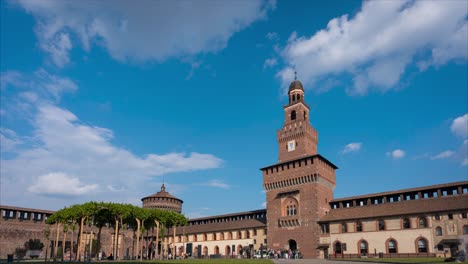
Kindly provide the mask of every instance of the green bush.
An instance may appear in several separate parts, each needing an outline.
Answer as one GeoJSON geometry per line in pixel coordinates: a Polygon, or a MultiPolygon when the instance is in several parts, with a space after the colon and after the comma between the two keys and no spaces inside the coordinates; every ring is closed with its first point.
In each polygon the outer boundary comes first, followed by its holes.
{"type": "Polygon", "coordinates": [[[24,246],[26,250],[42,250],[44,246],[44,244],[38,239],[29,239],[29,240],[25,242],[24,246]]]}

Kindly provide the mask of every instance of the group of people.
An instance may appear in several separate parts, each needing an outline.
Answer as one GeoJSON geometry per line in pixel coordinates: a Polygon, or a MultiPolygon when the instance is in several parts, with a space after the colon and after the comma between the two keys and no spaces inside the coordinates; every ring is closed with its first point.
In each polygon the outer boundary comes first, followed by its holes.
{"type": "MultiPolygon", "coordinates": [[[[303,257],[302,256],[299,250],[283,249],[284,250],[276,249],[278,250],[271,249],[267,249],[266,252],[267,256],[272,259],[300,259],[303,257]]],[[[260,254],[262,253],[258,250],[256,253],[260,254]]],[[[262,254],[265,254],[265,250],[264,253],[262,254]]]]}

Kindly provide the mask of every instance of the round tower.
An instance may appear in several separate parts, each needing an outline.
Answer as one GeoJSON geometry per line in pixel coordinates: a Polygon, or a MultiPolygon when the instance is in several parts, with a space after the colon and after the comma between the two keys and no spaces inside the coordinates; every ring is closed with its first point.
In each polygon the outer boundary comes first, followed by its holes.
{"type": "Polygon", "coordinates": [[[182,211],[182,205],[183,201],[171,195],[167,192],[166,192],[164,184],[162,184],[161,189],[160,191],[156,193],[141,199],[143,203],[143,208],[154,208],[169,211],[173,211],[179,213],[183,212],[182,211]]]}

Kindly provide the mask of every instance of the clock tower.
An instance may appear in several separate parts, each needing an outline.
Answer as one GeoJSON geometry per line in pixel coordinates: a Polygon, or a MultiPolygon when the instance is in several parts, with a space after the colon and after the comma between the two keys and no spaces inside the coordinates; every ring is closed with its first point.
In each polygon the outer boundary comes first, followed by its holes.
{"type": "Polygon", "coordinates": [[[262,168],[263,185],[266,192],[267,210],[267,247],[278,250],[287,249],[293,251],[298,250],[306,258],[320,258],[320,247],[324,245],[320,243],[321,230],[318,221],[330,210],[328,202],[333,199],[333,190],[335,186],[335,171],[337,167],[318,153],[317,147],[318,141],[318,133],[311,125],[309,119],[310,108],[305,101],[303,84],[297,78],[289,85],[288,98],[288,104],[284,106],[284,123],[281,129],[277,131],[277,139],[279,151],[278,163],[262,168]]]}
{"type": "Polygon", "coordinates": [[[317,154],[317,147],[318,135],[315,129],[310,125],[309,118],[309,107],[304,100],[304,91],[302,83],[297,80],[295,80],[290,84],[288,93],[289,103],[284,107],[285,117],[283,128],[277,132],[277,138],[279,150],[279,161],[285,161],[301,157],[317,154]]]}

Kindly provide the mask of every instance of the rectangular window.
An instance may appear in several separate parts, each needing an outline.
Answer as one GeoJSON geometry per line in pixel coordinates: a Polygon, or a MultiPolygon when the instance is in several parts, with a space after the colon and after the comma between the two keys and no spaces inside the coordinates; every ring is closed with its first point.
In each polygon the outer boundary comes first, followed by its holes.
{"type": "Polygon", "coordinates": [[[328,234],[329,232],[329,225],[327,224],[322,224],[321,227],[322,227],[321,229],[321,233],[324,234],[328,234]]]}
{"type": "Polygon", "coordinates": [[[451,214],[448,214],[448,218],[451,220],[453,220],[453,214],[449,213],[451,214]]]}
{"type": "Polygon", "coordinates": [[[356,225],[356,231],[358,232],[362,232],[362,224],[359,222],[357,222],[356,225]]]}

